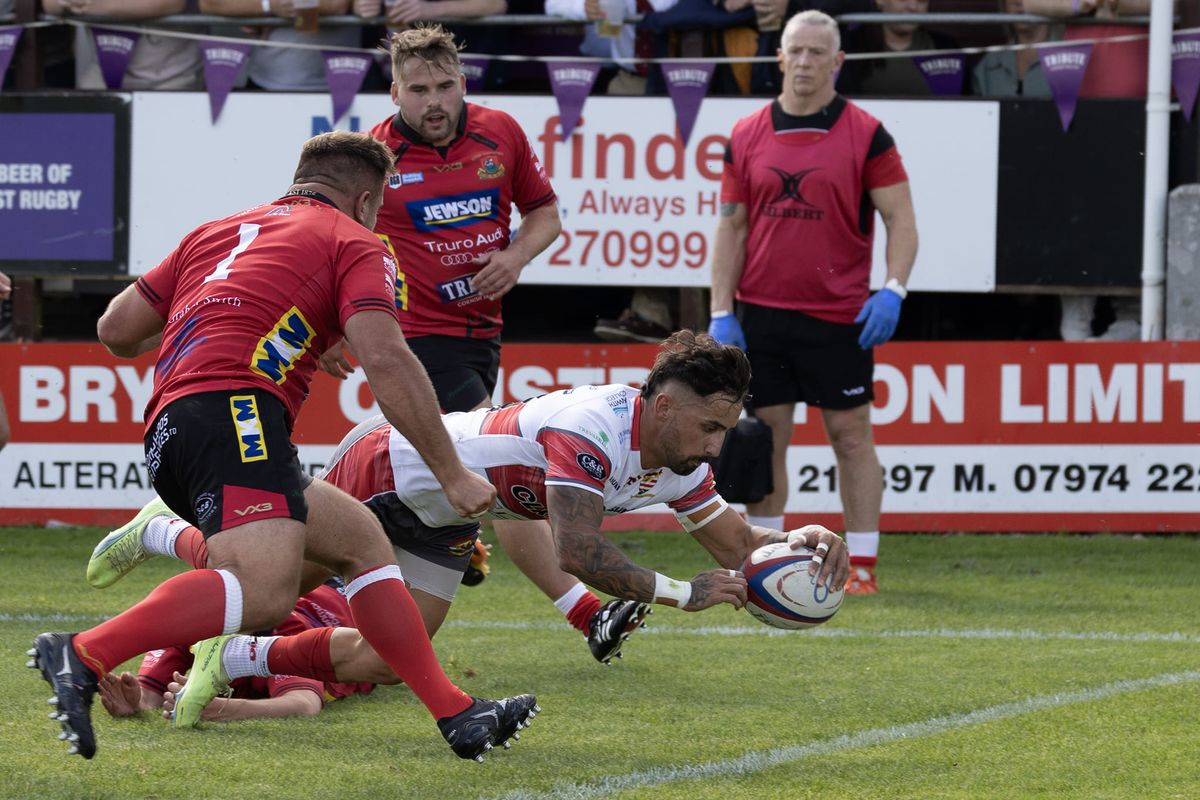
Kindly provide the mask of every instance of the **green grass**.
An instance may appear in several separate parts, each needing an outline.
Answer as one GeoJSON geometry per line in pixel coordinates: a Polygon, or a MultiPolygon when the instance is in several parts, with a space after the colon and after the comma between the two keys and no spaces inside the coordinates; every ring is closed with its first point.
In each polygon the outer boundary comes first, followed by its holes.
{"type": "MultiPolygon", "coordinates": [[[[1200,538],[1089,536],[885,536],[878,597],[849,598],[833,621],[814,631],[778,635],[728,607],[691,615],[660,607],[611,669],[597,664],[550,604],[496,550],[492,575],[480,587],[463,589],[435,646],[451,677],[470,692],[491,697],[532,690],[545,710],[519,743],[479,765],[453,758],[424,709],[400,686],[333,704],[316,718],[204,725],[197,731],[173,731],[159,719],[111,720],[96,704],[99,751],[93,762],[67,756],[46,713],[47,686],[23,666],[30,639],[42,630],[79,630],[127,607],[173,571],[174,562],[155,560],[103,593],[83,584],[85,559],[101,530],[0,529],[0,562],[8,579],[0,594],[0,780],[0,796],[18,798],[557,798],[582,797],[665,800],[721,798],[1200,798],[1200,743],[1195,729],[1200,693],[1200,538]]],[[[712,566],[684,535],[628,534],[614,537],[638,563],[683,577],[712,566]]]]}

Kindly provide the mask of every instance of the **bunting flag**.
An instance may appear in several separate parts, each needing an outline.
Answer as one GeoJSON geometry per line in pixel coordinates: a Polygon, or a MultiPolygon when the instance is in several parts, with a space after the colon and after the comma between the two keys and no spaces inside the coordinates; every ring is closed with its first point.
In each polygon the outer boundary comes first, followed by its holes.
{"type": "Polygon", "coordinates": [[[91,32],[96,49],[98,61],[106,87],[110,90],[121,90],[127,66],[140,35],[135,32],[121,31],[92,26],[91,32]]]}
{"type": "Polygon", "coordinates": [[[662,70],[675,111],[677,125],[682,142],[686,146],[690,137],[701,104],[707,92],[715,66],[713,62],[706,63],[664,64],[662,70]]]}
{"type": "Polygon", "coordinates": [[[366,74],[373,62],[372,55],[342,51],[322,51],[327,82],[332,99],[333,111],[332,121],[334,124],[348,111],[361,87],[366,74]]]}
{"type": "Polygon", "coordinates": [[[490,59],[464,55],[460,57],[462,71],[466,78],[466,88],[469,93],[481,92],[484,86],[484,82],[490,59]]]}
{"type": "Polygon", "coordinates": [[[1077,103],[1080,89],[1090,57],[1092,45],[1091,43],[1043,46],[1038,48],[1040,62],[1058,109],[1064,131],[1069,129],[1077,103]]]}
{"type": "Polygon", "coordinates": [[[923,76],[931,92],[937,96],[956,96],[962,94],[965,71],[965,59],[964,55],[939,54],[928,56],[914,56],[913,60],[923,76]]]}
{"type": "MultiPolygon", "coordinates": [[[[1186,121],[1190,122],[1200,87],[1200,33],[1179,33],[1174,35],[1172,46],[1172,82],[1175,93],[1180,102],[1182,112],[1186,121]]],[[[0,77],[4,74],[0,65],[0,77]]]]}
{"type": "Polygon", "coordinates": [[[21,26],[0,28],[0,91],[2,91],[6,72],[23,30],[21,26]]]}
{"type": "Polygon", "coordinates": [[[600,69],[600,64],[596,62],[572,61],[554,61],[547,64],[552,90],[558,104],[560,116],[561,140],[565,142],[574,130],[580,118],[582,110],[600,69]]]}
{"type": "Polygon", "coordinates": [[[217,122],[227,97],[249,56],[252,45],[219,41],[201,41],[200,46],[202,54],[205,83],[210,102],[211,117],[213,124],[217,122]]]}

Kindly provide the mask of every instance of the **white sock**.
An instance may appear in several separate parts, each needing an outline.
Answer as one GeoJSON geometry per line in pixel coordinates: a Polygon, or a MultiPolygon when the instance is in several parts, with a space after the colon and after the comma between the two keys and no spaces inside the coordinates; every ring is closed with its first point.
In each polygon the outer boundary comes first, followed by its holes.
{"type": "Polygon", "coordinates": [[[186,521],[175,517],[160,516],[153,519],[147,524],[142,535],[142,543],[145,550],[150,553],[157,555],[177,558],[174,548],[180,532],[191,524],[186,521]]]}
{"type": "Polygon", "coordinates": [[[268,651],[278,636],[256,636],[240,635],[234,637],[226,644],[222,654],[222,664],[230,680],[243,677],[270,677],[271,673],[268,668],[268,651]]]}
{"type": "Polygon", "coordinates": [[[783,531],[784,521],[784,515],[772,516],[765,516],[747,515],[746,520],[749,525],[753,526],[757,526],[779,531],[783,531]]]}
{"type": "Polygon", "coordinates": [[[575,585],[554,602],[557,609],[565,616],[571,611],[581,598],[588,594],[588,590],[581,582],[577,582],[575,585]]]}
{"type": "Polygon", "coordinates": [[[221,577],[224,583],[225,595],[225,604],[223,634],[230,634],[237,633],[241,630],[243,613],[243,592],[237,577],[228,570],[219,569],[215,570],[221,577]]]}
{"type": "Polygon", "coordinates": [[[868,532],[846,532],[845,536],[850,557],[858,557],[877,558],[880,536],[879,530],[868,532]]]}

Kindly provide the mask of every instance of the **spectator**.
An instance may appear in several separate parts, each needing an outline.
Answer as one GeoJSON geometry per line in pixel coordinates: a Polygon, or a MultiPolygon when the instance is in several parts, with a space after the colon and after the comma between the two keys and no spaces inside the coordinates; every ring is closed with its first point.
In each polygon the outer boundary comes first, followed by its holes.
{"type": "MultiPolygon", "coordinates": [[[[190,39],[146,33],[139,37],[127,66],[122,88],[126,90],[150,90],[203,91],[202,61],[196,41],[190,39]]],[[[42,0],[45,13],[62,16],[103,16],[135,21],[170,15],[196,12],[196,0],[42,0]]],[[[91,30],[86,26],[78,26],[75,35],[76,88],[92,90],[106,90],[91,30]]]]}
{"type": "Polygon", "coordinates": [[[462,19],[505,14],[507,8],[506,0],[392,0],[388,2],[381,0],[353,0],[353,13],[362,17],[369,18],[384,16],[389,26],[402,29],[410,26],[415,22],[433,19],[462,19]]]}
{"type": "MultiPolygon", "coordinates": [[[[1148,67],[1148,40],[1097,42],[1093,47],[1080,91],[1080,98],[1137,98],[1146,96],[1148,67]]],[[[1113,316],[1113,322],[1104,330],[1096,330],[1097,309],[1102,297],[1092,294],[1061,295],[1062,311],[1060,330],[1063,340],[1072,341],[1092,339],[1118,341],[1137,340],[1141,338],[1140,305],[1137,297],[1113,296],[1109,298],[1113,316]]],[[[1121,17],[1149,14],[1151,0],[1025,0],[1025,8],[1029,13],[1062,18],[1083,17],[1117,20],[1121,17]]],[[[1068,24],[1063,38],[1067,40],[1100,40],[1129,35],[1146,34],[1143,26],[1112,24],[1068,24]]]]}
{"type": "Polygon", "coordinates": [[[834,75],[843,62],[836,21],[824,13],[809,10],[792,18],[783,29],[780,57],[784,72],[783,90],[777,100],[736,122],[726,150],[719,221],[713,245],[711,334],[719,341],[745,348],[753,368],[750,387],[755,414],[772,429],[774,489],[762,502],[748,505],[751,525],[781,529],[788,493],[787,457],[797,400],[818,408],[836,458],[852,570],[846,592],[863,594],[877,591],[875,575],[883,484],[869,414],[873,390],[873,348],[888,341],[895,331],[917,249],[917,231],[907,175],[892,137],[879,121],[835,92],[834,75]],[[869,297],[874,215],[878,208],[887,230],[887,278],[883,289],[869,297]]]}
{"type": "MultiPolygon", "coordinates": [[[[1050,97],[1050,88],[1040,64],[1038,52],[1032,45],[1059,38],[1058,31],[1048,24],[1025,22],[1018,22],[1009,26],[1008,43],[1014,46],[1004,50],[987,53],[976,66],[972,74],[972,93],[978,96],[997,97],[1050,97]]],[[[1002,0],[1000,6],[1002,13],[1015,14],[1024,13],[1024,0],[1002,0]]]]}
{"type": "MultiPolygon", "coordinates": [[[[1146,96],[1148,67],[1148,39],[1113,42],[1098,41],[1092,50],[1080,92],[1080,98],[1137,98],[1146,96]]],[[[1145,26],[1116,24],[1120,16],[1147,15],[1150,10],[1150,0],[1025,0],[1025,7],[1028,13],[1067,19],[1074,17],[1091,17],[1098,19],[1113,20],[1115,24],[1066,24],[1064,40],[1102,40],[1131,35],[1146,35],[1145,26]]]]}
{"type": "MultiPolygon", "coordinates": [[[[846,61],[837,79],[837,88],[840,93],[850,95],[906,96],[928,96],[933,93],[920,69],[911,58],[889,57],[873,59],[846,61]]],[[[887,23],[876,25],[864,25],[847,33],[845,44],[846,52],[858,53],[945,50],[958,49],[958,43],[946,35],[930,31],[915,23],[887,23]]],[[[929,0],[877,0],[878,10],[885,14],[921,14],[929,12],[929,0]]]]}
{"type": "MultiPolygon", "coordinates": [[[[326,91],[328,87],[323,57],[317,49],[266,46],[253,48],[247,67],[248,86],[273,91],[326,91]]],[[[360,44],[360,28],[355,26],[323,27],[315,32],[298,31],[292,26],[263,28],[259,35],[268,41],[277,43],[319,45],[331,48],[358,48],[360,44]]],[[[295,16],[292,0],[199,0],[201,13],[234,17],[295,16]]],[[[321,16],[342,15],[349,13],[351,0],[320,0],[319,11],[321,16]]]]}
{"type": "MultiPolygon", "coordinates": [[[[586,55],[598,57],[611,57],[617,68],[605,88],[607,95],[638,96],[646,94],[647,80],[650,64],[633,59],[651,59],[655,54],[655,34],[647,29],[640,29],[633,24],[623,24],[617,36],[611,38],[599,35],[600,25],[588,27],[580,50],[586,55]]],[[[606,17],[600,0],[545,0],[545,14],[576,20],[588,20],[599,23],[606,17]]],[[[624,0],[624,17],[669,10],[679,0],[624,0]]]]}

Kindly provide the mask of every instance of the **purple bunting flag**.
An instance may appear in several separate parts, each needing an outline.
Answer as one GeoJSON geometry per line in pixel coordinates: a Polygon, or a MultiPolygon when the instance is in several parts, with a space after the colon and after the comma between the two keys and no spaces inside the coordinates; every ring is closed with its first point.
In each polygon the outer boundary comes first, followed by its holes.
{"type": "Polygon", "coordinates": [[[490,59],[464,55],[460,57],[462,71],[466,78],[466,88],[468,92],[473,93],[482,91],[490,59]]]}
{"type": "Polygon", "coordinates": [[[1043,46],[1038,48],[1039,59],[1056,104],[1064,131],[1069,129],[1075,110],[1081,86],[1091,54],[1092,43],[1043,46]]]}
{"type": "Polygon", "coordinates": [[[2,89],[6,72],[23,30],[21,26],[0,28],[0,92],[2,89]]]}
{"type": "Polygon", "coordinates": [[[558,104],[560,115],[561,140],[565,142],[571,135],[579,121],[583,107],[600,69],[600,64],[596,62],[572,61],[554,61],[547,64],[552,89],[558,104]]]}
{"type": "Polygon", "coordinates": [[[937,96],[949,95],[954,96],[962,94],[965,71],[965,56],[954,54],[928,56],[914,56],[913,60],[923,76],[931,92],[937,96]]]}
{"type": "Polygon", "coordinates": [[[694,126],[702,100],[706,95],[715,66],[711,61],[706,63],[662,64],[662,70],[675,111],[678,130],[683,143],[686,146],[694,126]]]}
{"type": "Polygon", "coordinates": [[[91,31],[95,45],[99,64],[106,87],[110,90],[119,90],[122,86],[127,66],[139,38],[139,33],[122,31],[97,27],[92,27],[91,31]]]}
{"type": "Polygon", "coordinates": [[[334,124],[348,111],[354,100],[373,61],[372,56],[345,51],[322,51],[328,87],[332,96],[333,112],[332,120],[334,124]]]}
{"type": "Polygon", "coordinates": [[[200,45],[203,59],[204,77],[209,98],[212,122],[216,123],[222,111],[226,98],[247,60],[251,49],[251,45],[219,41],[202,41],[200,45]]]}
{"type": "MultiPolygon", "coordinates": [[[[1190,122],[1200,87],[1200,33],[1179,33],[1174,35],[1172,46],[1172,81],[1175,93],[1180,102],[1182,112],[1186,121],[1190,122]]],[[[0,68],[0,77],[3,74],[0,68]]]]}

